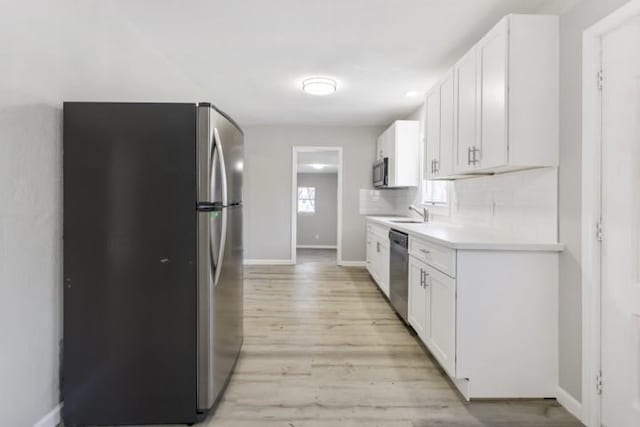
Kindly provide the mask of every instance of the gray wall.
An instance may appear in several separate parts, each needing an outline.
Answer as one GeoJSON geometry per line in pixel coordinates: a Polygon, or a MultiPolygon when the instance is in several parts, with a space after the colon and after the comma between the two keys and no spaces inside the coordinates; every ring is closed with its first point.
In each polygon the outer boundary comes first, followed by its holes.
{"type": "Polygon", "coordinates": [[[581,249],[581,147],[582,71],[582,34],[584,30],[626,2],[626,0],[586,0],[577,4],[560,18],[561,55],[560,70],[560,159],[559,182],[559,238],[566,246],[566,250],[560,256],[560,386],[577,399],[581,401],[581,309],[581,269],[580,265],[581,249]]]}
{"type": "Polygon", "coordinates": [[[316,200],[315,205],[316,210],[314,214],[304,213],[298,213],[297,218],[297,245],[308,245],[337,246],[337,187],[338,183],[337,174],[299,173],[297,176],[297,183],[298,187],[314,187],[316,200]]]}
{"type": "Polygon", "coordinates": [[[343,233],[342,237],[343,261],[365,261],[365,218],[359,214],[359,189],[371,188],[371,167],[374,160],[376,139],[382,128],[374,127],[324,127],[302,126],[281,126],[277,127],[258,127],[245,129],[245,179],[244,183],[245,259],[289,260],[291,245],[291,216],[292,146],[343,146],[343,178],[342,217],[343,233]]]}
{"type": "Polygon", "coordinates": [[[0,347],[0,424],[20,427],[30,426],[58,404],[58,380],[61,328],[61,171],[61,111],[59,107],[41,103],[27,103],[23,105],[1,106],[0,112],[0,347]]]}
{"type": "Polygon", "coordinates": [[[114,5],[107,2],[89,2],[33,0],[28,2],[4,2],[0,19],[0,172],[0,426],[31,427],[59,404],[59,373],[62,307],[62,210],[61,155],[62,101],[67,100],[170,100],[201,99],[202,93],[194,83],[189,93],[175,93],[167,82],[185,82],[177,68],[151,48],[128,23],[122,22],[114,5]]]}

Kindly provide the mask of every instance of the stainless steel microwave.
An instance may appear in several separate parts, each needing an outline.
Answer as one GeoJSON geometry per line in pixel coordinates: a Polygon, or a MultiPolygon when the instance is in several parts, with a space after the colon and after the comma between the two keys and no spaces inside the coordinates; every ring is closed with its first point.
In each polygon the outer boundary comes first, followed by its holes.
{"type": "Polygon", "coordinates": [[[388,186],[389,157],[385,157],[376,161],[373,166],[373,185],[375,188],[386,187],[388,186]]]}

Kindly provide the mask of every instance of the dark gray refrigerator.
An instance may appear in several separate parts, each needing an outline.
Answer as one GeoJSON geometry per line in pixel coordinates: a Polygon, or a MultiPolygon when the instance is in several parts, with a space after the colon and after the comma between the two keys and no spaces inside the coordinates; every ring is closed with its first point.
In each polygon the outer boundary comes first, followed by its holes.
{"type": "Polygon", "coordinates": [[[243,341],[243,267],[242,216],[243,133],[233,121],[210,104],[168,103],[64,103],[64,294],[62,394],[64,423],[68,426],[184,423],[193,423],[203,419],[218,402],[231,375],[243,341]]]}

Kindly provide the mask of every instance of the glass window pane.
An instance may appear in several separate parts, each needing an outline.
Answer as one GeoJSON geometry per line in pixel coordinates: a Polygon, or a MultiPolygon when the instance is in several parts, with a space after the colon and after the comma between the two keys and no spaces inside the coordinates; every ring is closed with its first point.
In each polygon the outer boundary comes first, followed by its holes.
{"type": "Polygon", "coordinates": [[[449,200],[448,194],[449,190],[449,183],[446,181],[435,181],[425,180],[423,183],[423,203],[427,204],[438,205],[447,205],[449,200]]]}
{"type": "Polygon", "coordinates": [[[298,212],[303,213],[315,213],[315,187],[298,187],[298,212]]]}

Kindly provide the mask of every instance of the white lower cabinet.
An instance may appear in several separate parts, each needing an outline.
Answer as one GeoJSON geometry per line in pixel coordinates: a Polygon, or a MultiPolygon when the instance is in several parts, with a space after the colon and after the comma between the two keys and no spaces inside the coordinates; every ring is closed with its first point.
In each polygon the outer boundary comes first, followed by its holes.
{"type": "Polygon", "coordinates": [[[483,250],[451,249],[410,235],[409,247],[408,320],[422,341],[466,398],[540,398],[555,397],[557,380],[558,253],[553,251],[483,250]]]}
{"type": "Polygon", "coordinates": [[[428,311],[430,307],[428,289],[426,285],[426,273],[429,267],[424,263],[418,260],[414,257],[410,255],[409,260],[408,315],[408,321],[422,340],[427,340],[429,335],[429,315],[428,311]]]}
{"type": "Polygon", "coordinates": [[[388,298],[389,295],[389,276],[390,250],[388,234],[389,230],[388,228],[375,224],[367,224],[367,268],[370,274],[378,286],[388,298]]]}
{"type": "Polygon", "coordinates": [[[449,277],[413,256],[409,257],[409,297],[408,319],[409,323],[445,370],[451,376],[455,376],[455,352],[456,298],[455,279],[449,277]]]}
{"type": "Polygon", "coordinates": [[[455,360],[456,316],[456,283],[454,279],[431,267],[427,266],[426,275],[426,286],[429,294],[427,298],[429,306],[428,311],[430,318],[428,322],[430,327],[427,340],[432,353],[449,375],[455,376],[455,360]]]}

